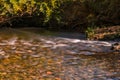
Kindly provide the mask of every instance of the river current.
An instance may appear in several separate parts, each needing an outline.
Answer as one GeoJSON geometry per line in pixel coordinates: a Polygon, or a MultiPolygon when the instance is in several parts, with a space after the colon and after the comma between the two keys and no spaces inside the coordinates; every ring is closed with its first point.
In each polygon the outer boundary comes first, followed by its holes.
{"type": "Polygon", "coordinates": [[[23,79],[34,80],[120,80],[120,52],[115,52],[111,50],[111,46],[116,42],[110,41],[94,41],[86,40],[84,35],[82,34],[74,33],[54,32],[34,30],[18,29],[20,30],[12,29],[5,29],[0,31],[1,36],[0,37],[0,59],[1,63],[0,64],[0,79],[3,80],[12,80],[16,78],[14,77],[18,78],[17,80],[23,79]],[[26,75],[24,75],[20,74],[19,70],[20,71],[26,75]],[[33,75],[31,71],[31,70],[33,70],[33,75]],[[14,72],[14,68],[16,69],[14,72]]]}

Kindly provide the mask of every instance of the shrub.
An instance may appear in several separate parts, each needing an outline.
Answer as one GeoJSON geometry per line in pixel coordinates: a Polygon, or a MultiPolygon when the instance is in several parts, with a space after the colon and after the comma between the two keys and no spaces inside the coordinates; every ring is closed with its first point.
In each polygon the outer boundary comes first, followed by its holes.
{"type": "Polygon", "coordinates": [[[48,22],[52,17],[55,17],[57,21],[58,20],[60,19],[58,19],[59,15],[58,17],[59,12],[57,10],[59,7],[61,3],[61,1],[59,0],[0,0],[0,14],[1,12],[0,16],[8,18],[10,18],[10,19],[14,17],[27,17],[25,16],[30,17],[36,17],[43,18],[39,20],[43,20],[44,23],[48,22]],[[52,16],[54,15],[52,14],[56,15],[57,16],[52,16]]]}
{"type": "Polygon", "coordinates": [[[74,29],[81,30],[81,28],[84,28],[88,26],[101,26],[106,25],[104,26],[115,25],[119,25],[120,23],[120,1],[118,0],[0,0],[0,19],[4,21],[2,18],[7,18],[7,22],[5,19],[6,22],[10,24],[11,22],[12,26],[17,20],[19,23],[19,20],[23,22],[22,23],[26,22],[29,24],[35,24],[38,26],[42,26],[45,24],[52,27],[54,26],[58,29],[58,25],[62,25],[57,22],[62,22],[63,29],[66,26],[73,30],[74,29]],[[31,23],[32,21],[34,23],[31,23]],[[31,19],[31,22],[30,21],[31,19]]]}

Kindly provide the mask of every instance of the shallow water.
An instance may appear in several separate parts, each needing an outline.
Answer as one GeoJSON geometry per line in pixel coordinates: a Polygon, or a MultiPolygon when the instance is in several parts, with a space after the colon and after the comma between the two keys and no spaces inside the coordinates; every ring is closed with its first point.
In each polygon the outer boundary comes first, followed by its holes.
{"type": "MultiPolygon", "coordinates": [[[[98,48],[101,44],[103,47],[110,46],[110,43],[106,42],[95,42],[80,40],[75,40],[67,38],[68,39],[64,38],[58,37],[60,38],[48,36],[39,36],[39,34],[35,34],[30,32],[15,30],[3,30],[1,31],[0,32],[1,36],[0,37],[0,79],[3,80],[120,80],[120,54],[119,52],[99,53],[88,51],[83,53],[82,54],[81,48],[78,50],[79,49],[77,45],[79,44],[83,47],[85,47],[82,45],[98,46],[98,48]],[[74,53],[70,52],[74,51],[74,53]],[[78,52],[79,51],[79,54],[77,54],[78,52]],[[54,47],[57,46],[56,48],[54,47]],[[77,47],[72,47],[75,46],[77,47]],[[75,50],[77,49],[78,51],[75,50]]],[[[96,47],[90,47],[90,51],[91,49],[96,47]]],[[[82,48],[85,49],[87,49],[86,48],[82,48]]],[[[99,48],[102,49],[104,48],[99,48]]]]}
{"type": "Polygon", "coordinates": [[[64,63],[65,67],[65,72],[63,72],[67,75],[63,77],[67,78],[65,79],[67,80],[68,77],[68,80],[72,80],[72,78],[76,80],[119,80],[120,78],[120,54],[116,53],[115,54],[111,53],[112,54],[102,55],[96,55],[86,56],[82,55],[84,56],[73,55],[75,56],[71,55],[65,55],[64,58],[65,56],[64,60],[65,59],[64,63]]]}

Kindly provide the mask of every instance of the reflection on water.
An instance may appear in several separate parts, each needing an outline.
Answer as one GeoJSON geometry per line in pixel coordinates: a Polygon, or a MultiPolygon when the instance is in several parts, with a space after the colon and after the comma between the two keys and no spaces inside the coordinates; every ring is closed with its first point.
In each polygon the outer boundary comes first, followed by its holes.
{"type": "MultiPolygon", "coordinates": [[[[120,54],[119,52],[113,53],[99,54],[99,53],[92,55],[72,54],[65,54],[68,52],[65,52],[65,48],[61,48],[61,52],[60,53],[58,49],[56,49],[56,52],[48,47],[40,47],[45,43],[38,41],[34,40],[30,41],[25,40],[25,41],[22,39],[28,39],[32,38],[36,36],[35,34],[31,34],[27,32],[23,32],[14,30],[15,31],[7,30],[3,30],[1,31],[0,32],[1,36],[0,37],[0,79],[3,80],[48,80],[120,80],[120,54]],[[10,42],[6,41],[9,39],[10,42]]],[[[59,42],[69,43],[71,42],[63,41],[63,39],[59,40],[59,42]]],[[[51,44],[54,42],[48,41],[47,40],[46,44],[51,44]]],[[[73,47],[74,44],[73,43],[68,47],[73,47]]],[[[77,44],[78,40],[75,44],[77,44]]],[[[60,45],[58,46],[62,46],[64,45],[60,45]]],[[[50,40],[53,40],[53,36],[52,39],[50,40]]],[[[89,41],[88,45],[90,43],[89,41]]]]}

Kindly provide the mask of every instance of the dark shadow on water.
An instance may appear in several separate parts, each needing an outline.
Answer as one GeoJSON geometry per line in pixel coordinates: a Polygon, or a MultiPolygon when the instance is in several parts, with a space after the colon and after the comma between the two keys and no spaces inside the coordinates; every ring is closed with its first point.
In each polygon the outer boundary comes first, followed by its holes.
{"type": "Polygon", "coordinates": [[[62,32],[58,31],[57,33],[57,31],[53,31],[47,30],[40,28],[21,28],[21,30],[30,32],[42,35],[51,36],[60,37],[65,38],[78,39],[85,40],[86,38],[85,34],[81,33],[69,32],[62,32]]]}

